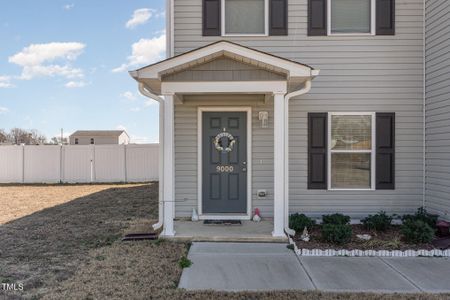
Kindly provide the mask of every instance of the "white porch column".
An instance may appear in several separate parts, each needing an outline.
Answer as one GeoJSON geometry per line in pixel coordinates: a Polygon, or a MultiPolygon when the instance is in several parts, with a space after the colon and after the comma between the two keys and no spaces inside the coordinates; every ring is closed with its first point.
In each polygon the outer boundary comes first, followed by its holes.
{"type": "Polygon", "coordinates": [[[285,160],[285,106],[284,93],[275,93],[274,96],[274,229],[272,234],[276,237],[285,236],[284,229],[284,206],[285,174],[284,168],[285,160]]]}
{"type": "Polygon", "coordinates": [[[174,219],[175,202],[174,181],[174,93],[169,94],[164,94],[164,136],[163,175],[164,182],[163,187],[164,215],[163,236],[173,236],[175,235],[173,218],[174,219]]]}

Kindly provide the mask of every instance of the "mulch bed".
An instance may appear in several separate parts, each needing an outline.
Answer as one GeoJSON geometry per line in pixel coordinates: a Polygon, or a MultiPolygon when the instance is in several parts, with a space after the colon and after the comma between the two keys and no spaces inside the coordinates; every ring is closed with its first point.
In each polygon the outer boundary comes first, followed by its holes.
{"type": "Polygon", "coordinates": [[[400,230],[400,226],[396,225],[393,226],[385,232],[378,232],[364,229],[363,225],[352,225],[352,238],[350,242],[343,245],[339,245],[326,242],[322,240],[320,226],[314,226],[310,232],[310,242],[303,242],[300,237],[302,232],[297,233],[294,238],[295,243],[299,249],[320,249],[324,250],[328,249],[341,250],[399,250],[403,251],[408,250],[431,250],[435,248],[432,244],[407,244],[402,238],[400,230]],[[356,236],[360,234],[370,234],[373,238],[368,241],[359,240],[356,236]]]}

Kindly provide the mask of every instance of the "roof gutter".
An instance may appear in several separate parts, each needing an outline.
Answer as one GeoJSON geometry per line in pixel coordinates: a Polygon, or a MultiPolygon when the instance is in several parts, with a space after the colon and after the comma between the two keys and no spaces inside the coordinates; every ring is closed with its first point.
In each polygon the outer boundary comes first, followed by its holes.
{"type": "MultiPolygon", "coordinates": [[[[142,95],[159,102],[159,171],[159,178],[158,212],[158,223],[152,225],[153,229],[157,230],[163,227],[164,214],[163,191],[163,164],[162,164],[164,157],[164,128],[163,124],[164,112],[164,99],[161,97],[153,93],[150,89],[145,83],[139,82],[138,89],[139,87],[139,91],[142,95]]],[[[136,80],[137,78],[133,76],[130,71],[130,73],[136,80]]]]}
{"type": "Polygon", "coordinates": [[[285,185],[284,190],[284,206],[285,220],[284,229],[287,235],[291,236],[295,236],[295,230],[289,228],[289,101],[291,98],[299,96],[307,93],[311,90],[312,84],[312,78],[319,74],[319,70],[311,70],[311,78],[306,81],[301,89],[292,92],[285,95],[285,102],[284,121],[285,131],[284,142],[285,146],[284,165],[284,181],[285,185]]]}

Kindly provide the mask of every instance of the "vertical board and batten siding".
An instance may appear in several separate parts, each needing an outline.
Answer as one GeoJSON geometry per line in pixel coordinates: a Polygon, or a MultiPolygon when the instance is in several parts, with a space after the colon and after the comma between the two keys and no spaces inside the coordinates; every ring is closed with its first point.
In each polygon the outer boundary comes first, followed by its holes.
{"type": "Polygon", "coordinates": [[[426,185],[425,189],[426,201],[426,208],[432,212],[440,214],[450,220],[450,106],[450,2],[447,0],[426,0],[426,122],[425,126],[426,130],[426,185]]]}
{"type": "Polygon", "coordinates": [[[252,207],[259,207],[263,216],[271,216],[273,212],[273,109],[273,101],[268,101],[266,105],[262,101],[250,100],[228,102],[215,99],[213,103],[209,102],[188,104],[191,101],[186,101],[185,104],[175,106],[175,180],[176,214],[177,217],[187,217],[191,215],[193,208],[197,208],[197,160],[198,156],[197,145],[197,124],[198,106],[206,106],[210,105],[221,106],[231,105],[236,106],[240,105],[252,108],[252,164],[252,207]],[[269,112],[269,128],[261,128],[261,124],[258,118],[258,111],[265,111],[269,112]],[[258,199],[256,195],[258,189],[266,189],[268,196],[264,199],[258,199]]]}
{"type": "MultiPolygon", "coordinates": [[[[330,212],[344,212],[356,218],[383,209],[391,213],[403,213],[415,211],[422,204],[423,150],[423,0],[396,0],[396,34],[392,36],[307,36],[307,0],[289,0],[288,15],[288,35],[263,37],[220,37],[202,36],[202,0],[174,0],[174,53],[177,55],[221,39],[225,39],[303,63],[321,70],[320,74],[313,82],[313,88],[309,94],[290,100],[290,212],[300,211],[315,216],[330,212]],[[331,191],[307,189],[307,112],[323,112],[327,111],[396,112],[396,189],[379,191],[331,191]]],[[[177,135],[185,142],[176,144],[176,169],[177,199],[187,198],[183,205],[183,213],[196,206],[196,167],[196,136],[186,127],[178,130],[191,132],[188,136],[177,135]]],[[[177,125],[194,126],[197,118],[195,110],[179,106],[176,111],[177,125]]],[[[254,157],[273,155],[273,145],[269,143],[273,133],[269,131],[267,136],[253,136],[266,146],[262,150],[253,144],[254,157]]],[[[273,183],[272,169],[267,168],[259,172],[255,165],[253,175],[257,177],[264,173],[264,179],[253,187],[271,189],[273,183]]],[[[273,202],[265,200],[262,211],[269,212],[273,209],[273,202]]],[[[274,121],[271,113],[269,121],[274,121]]]]}

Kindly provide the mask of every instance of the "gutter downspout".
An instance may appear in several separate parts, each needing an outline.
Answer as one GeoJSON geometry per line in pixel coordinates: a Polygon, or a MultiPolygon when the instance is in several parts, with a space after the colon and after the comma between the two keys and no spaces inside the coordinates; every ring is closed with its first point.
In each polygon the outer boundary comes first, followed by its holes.
{"type": "Polygon", "coordinates": [[[423,116],[423,183],[422,190],[423,188],[422,206],[425,210],[426,206],[426,190],[427,186],[426,161],[426,90],[427,86],[426,81],[426,1],[424,0],[423,3],[423,112],[422,110],[423,116]]]}
{"type": "Polygon", "coordinates": [[[139,82],[139,92],[143,95],[156,101],[159,102],[159,182],[158,205],[158,223],[152,225],[153,229],[157,230],[163,227],[164,213],[164,207],[163,198],[164,200],[163,191],[163,168],[164,144],[164,128],[163,124],[164,112],[164,99],[161,97],[151,92],[149,88],[143,83],[139,82]]]}
{"type": "MultiPolygon", "coordinates": [[[[294,97],[302,95],[307,93],[311,90],[312,84],[312,79],[308,79],[304,84],[303,88],[299,90],[294,91],[285,95],[285,105],[284,118],[285,134],[284,138],[285,142],[284,168],[285,187],[284,190],[284,216],[284,228],[286,233],[290,236],[295,235],[295,230],[289,228],[289,100],[294,97]]],[[[316,70],[312,70],[311,73],[312,76],[317,76],[319,72],[316,70]]]]}

